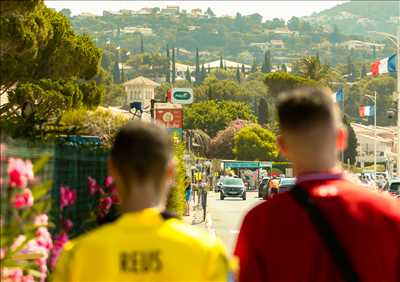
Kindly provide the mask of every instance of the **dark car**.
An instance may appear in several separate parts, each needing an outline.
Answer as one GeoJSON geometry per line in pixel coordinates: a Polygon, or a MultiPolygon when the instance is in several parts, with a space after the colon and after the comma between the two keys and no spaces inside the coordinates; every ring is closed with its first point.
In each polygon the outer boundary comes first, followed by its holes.
{"type": "Polygon", "coordinates": [[[261,182],[258,189],[258,197],[261,198],[268,197],[268,190],[269,182],[270,178],[268,177],[264,177],[261,182]]]}
{"type": "Polygon", "coordinates": [[[214,188],[215,193],[216,192],[220,192],[221,186],[222,186],[222,182],[225,176],[221,176],[218,180],[214,188]]]}
{"type": "Polygon", "coordinates": [[[400,195],[400,179],[394,179],[396,180],[391,180],[390,182],[388,191],[395,196],[399,197],[400,195]]]}
{"type": "Polygon", "coordinates": [[[225,177],[222,182],[221,188],[220,191],[220,200],[224,200],[225,197],[240,197],[244,200],[246,200],[246,190],[245,185],[242,179],[240,178],[229,177],[225,177]]]}

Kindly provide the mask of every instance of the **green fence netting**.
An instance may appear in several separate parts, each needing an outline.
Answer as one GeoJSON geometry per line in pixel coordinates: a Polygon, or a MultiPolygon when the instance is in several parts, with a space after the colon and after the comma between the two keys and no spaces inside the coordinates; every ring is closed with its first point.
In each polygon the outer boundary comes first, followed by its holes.
{"type": "MultiPolygon", "coordinates": [[[[73,229],[69,232],[70,237],[74,237],[98,225],[97,221],[87,225],[93,206],[93,202],[98,200],[97,196],[90,195],[88,188],[88,176],[94,178],[100,185],[104,185],[104,180],[107,175],[107,169],[106,165],[109,152],[96,145],[92,146],[75,142],[58,142],[50,144],[28,142],[23,140],[17,140],[2,138],[1,141],[2,145],[5,149],[2,154],[1,163],[1,175],[4,182],[7,178],[7,159],[10,157],[28,159],[34,162],[41,158],[44,154],[50,156],[49,160],[37,176],[43,181],[51,179],[53,184],[50,192],[52,202],[50,214],[50,218],[54,226],[53,233],[56,234],[62,230],[62,219],[69,218],[73,223],[73,229]],[[75,204],[61,211],[60,206],[60,186],[69,187],[77,192],[77,199],[75,204]]],[[[7,189],[1,189],[1,197],[7,197],[7,189]]],[[[109,219],[116,217],[116,211],[112,211],[109,219]]],[[[2,183],[4,187],[6,183],[2,183]]]]}

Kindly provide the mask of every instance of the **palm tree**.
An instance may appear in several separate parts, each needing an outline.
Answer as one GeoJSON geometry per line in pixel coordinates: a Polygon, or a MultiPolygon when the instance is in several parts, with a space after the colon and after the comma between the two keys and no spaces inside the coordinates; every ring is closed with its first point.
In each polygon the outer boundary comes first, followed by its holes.
{"type": "Polygon", "coordinates": [[[301,75],[308,79],[319,80],[321,79],[321,66],[318,57],[308,56],[306,57],[301,58],[299,63],[300,65],[300,71],[301,75]]]}

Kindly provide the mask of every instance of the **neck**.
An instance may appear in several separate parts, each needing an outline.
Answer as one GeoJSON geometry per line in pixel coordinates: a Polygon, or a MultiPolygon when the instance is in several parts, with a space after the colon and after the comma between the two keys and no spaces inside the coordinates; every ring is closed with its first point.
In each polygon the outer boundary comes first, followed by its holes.
{"type": "Polygon", "coordinates": [[[160,195],[161,191],[152,185],[140,184],[142,185],[133,185],[129,188],[123,190],[130,192],[125,193],[121,200],[121,207],[124,212],[136,212],[148,208],[156,208],[162,210],[164,206],[162,199],[160,195]]]}
{"type": "Polygon", "coordinates": [[[298,165],[294,164],[294,171],[297,176],[304,175],[312,173],[318,173],[322,172],[329,173],[338,173],[342,171],[341,165],[337,163],[329,164],[321,164],[313,163],[315,164],[306,165],[302,165],[304,164],[298,165]]]}

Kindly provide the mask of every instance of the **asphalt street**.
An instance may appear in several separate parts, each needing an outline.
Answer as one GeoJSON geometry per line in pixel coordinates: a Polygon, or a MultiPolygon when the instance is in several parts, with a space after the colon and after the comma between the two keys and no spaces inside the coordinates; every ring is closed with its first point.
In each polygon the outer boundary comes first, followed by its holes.
{"type": "Polygon", "coordinates": [[[208,210],[211,216],[213,227],[215,230],[216,234],[224,243],[229,253],[232,254],[241,223],[247,211],[262,201],[257,197],[257,192],[247,192],[247,200],[244,201],[240,198],[225,198],[224,200],[220,200],[218,193],[210,192],[208,194],[208,210]]]}

